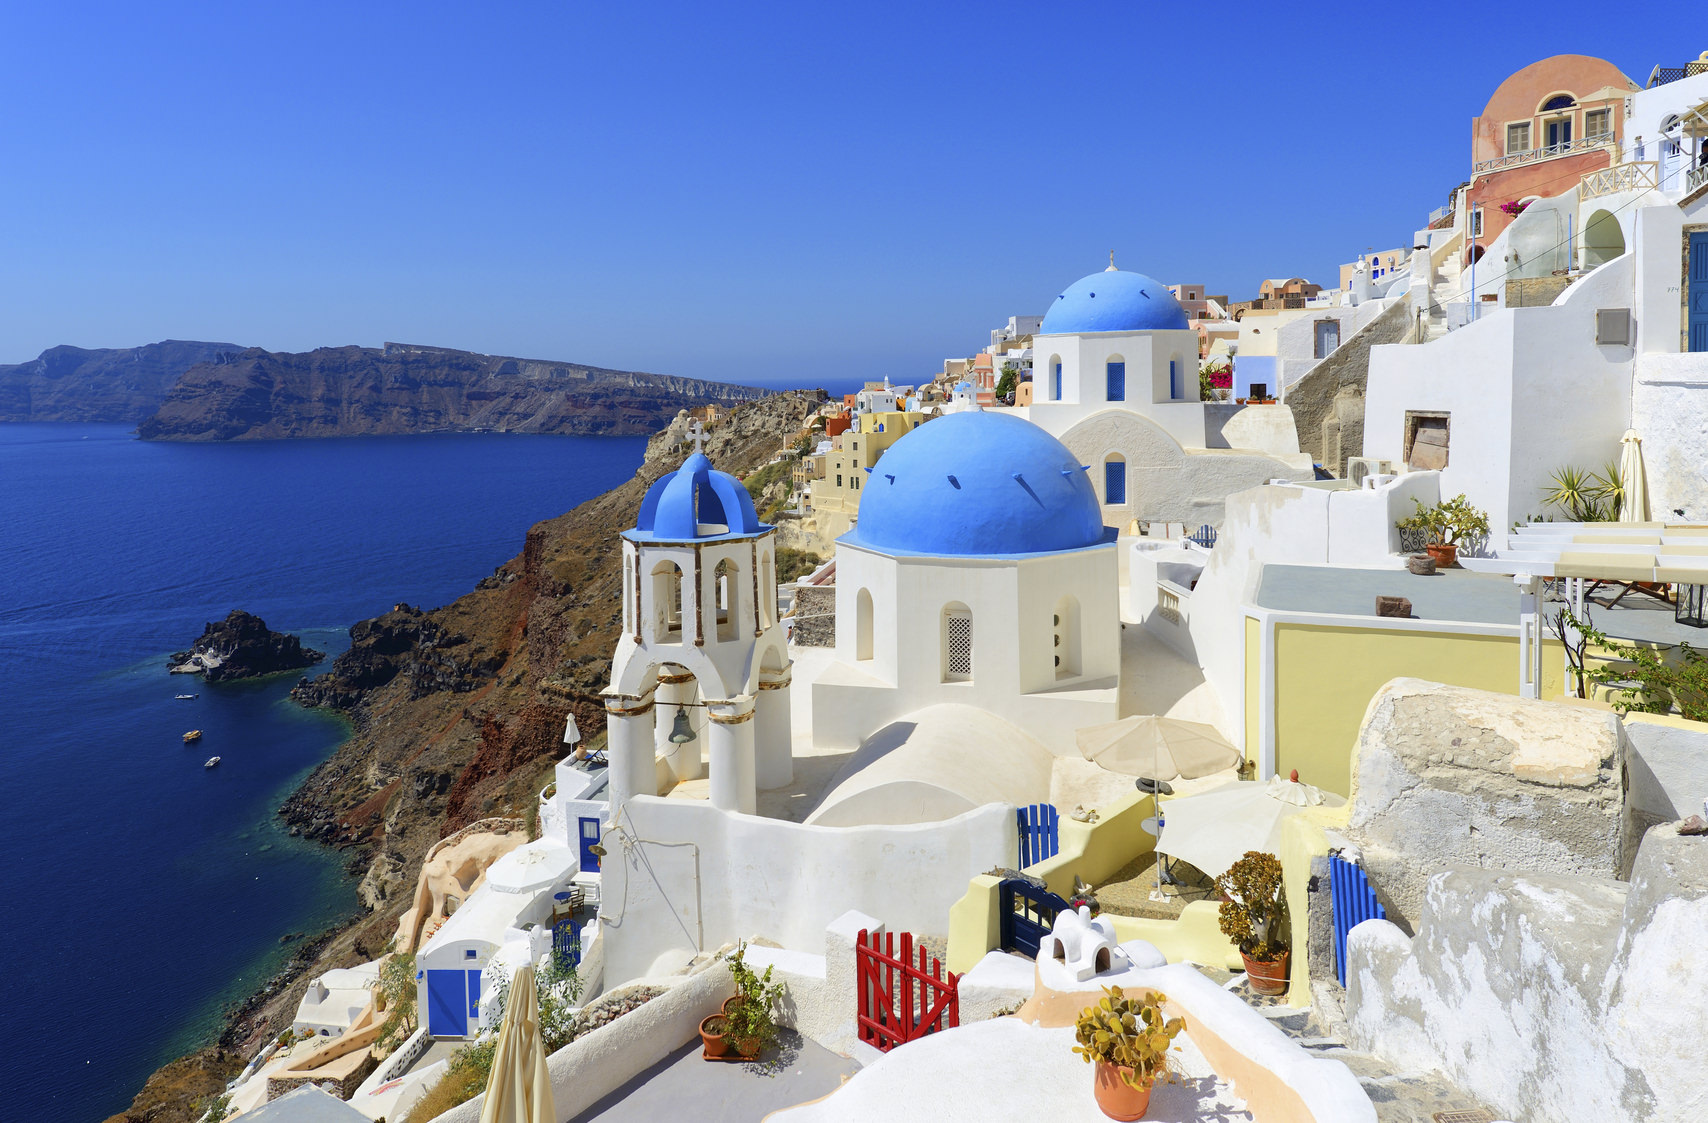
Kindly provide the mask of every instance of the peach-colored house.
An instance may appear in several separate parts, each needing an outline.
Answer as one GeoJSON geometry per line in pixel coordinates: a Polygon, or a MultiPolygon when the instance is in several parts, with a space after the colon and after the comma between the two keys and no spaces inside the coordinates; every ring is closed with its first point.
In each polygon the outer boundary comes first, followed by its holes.
{"type": "Polygon", "coordinates": [[[1500,206],[1532,196],[1554,197],[1576,186],[1584,174],[1610,166],[1621,147],[1625,96],[1640,88],[1614,65],[1602,59],[1581,55],[1558,55],[1527,65],[1502,82],[1473,124],[1473,169],[1468,195],[1473,255],[1479,255],[1513,220],[1500,206]]]}

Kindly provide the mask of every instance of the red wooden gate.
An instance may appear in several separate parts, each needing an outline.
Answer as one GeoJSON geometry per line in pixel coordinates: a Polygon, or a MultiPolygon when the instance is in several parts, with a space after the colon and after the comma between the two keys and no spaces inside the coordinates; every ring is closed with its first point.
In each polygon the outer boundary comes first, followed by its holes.
{"type": "Polygon", "coordinates": [[[895,933],[872,933],[861,929],[855,948],[857,975],[857,1031],[860,1040],[885,1052],[896,1046],[959,1023],[958,984],[961,976],[944,972],[941,963],[923,946],[915,947],[911,933],[901,933],[898,958],[895,933]]]}

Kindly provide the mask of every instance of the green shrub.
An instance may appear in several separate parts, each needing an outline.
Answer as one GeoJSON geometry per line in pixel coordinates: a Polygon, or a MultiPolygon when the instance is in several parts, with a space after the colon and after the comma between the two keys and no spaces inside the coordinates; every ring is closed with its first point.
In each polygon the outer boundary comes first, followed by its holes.
{"type": "Polygon", "coordinates": [[[1219,930],[1254,960],[1266,961],[1274,959],[1287,950],[1283,936],[1286,907],[1281,863],[1273,854],[1249,850],[1214,882],[1222,900],[1219,909],[1219,930]]]}

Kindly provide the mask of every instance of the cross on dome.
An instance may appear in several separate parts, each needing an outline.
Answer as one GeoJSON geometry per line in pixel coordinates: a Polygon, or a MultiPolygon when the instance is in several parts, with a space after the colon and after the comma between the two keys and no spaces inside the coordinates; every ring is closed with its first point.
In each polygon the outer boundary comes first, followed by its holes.
{"type": "Polygon", "coordinates": [[[690,439],[694,442],[694,453],[699,454],[703,453],[703,444],[705,437],[704,425],[697,419],[693,419],[690,424],[688,430],[690,439]]]}
{"type": "Polygon", "coordinates": [[[1109,252],[1109,264],[1105,271],[1106,272],[1117,272],[1118,270],[1114,258],[1114,252],[1111,248],[1109,252]]]}

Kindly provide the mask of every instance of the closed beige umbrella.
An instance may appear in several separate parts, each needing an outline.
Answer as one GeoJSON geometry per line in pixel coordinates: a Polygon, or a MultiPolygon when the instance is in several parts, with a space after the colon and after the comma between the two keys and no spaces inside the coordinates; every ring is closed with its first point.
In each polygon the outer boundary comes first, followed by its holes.
{"type": "Polygon", "coordinates": [[[514,975],[497,1041],[479,1123],[556,1123],[551,1084],[544,1045],[541,1035],[534,967],[525,964],[514,975]]]}
{"type": "Polygon", "coordinates": [[[1194,779],[1237,766],[1242,755],[1211,725],[1151,715],[1139,715],[1100,725],[1082,728],[1075,733],[1082,756],[1113,772],[1159,780],[1194,779]]]}
{"type": "Polygon", "coordinates": [[[1640,436],[1635,429],[1628,429],[1623,436],[1619,469],[1619,479],[1623,495],[1619,516],[1620,520],[1626,522],[1647,522],[1650,517],[1645,469],[1642,456],[1640,436]]]}

